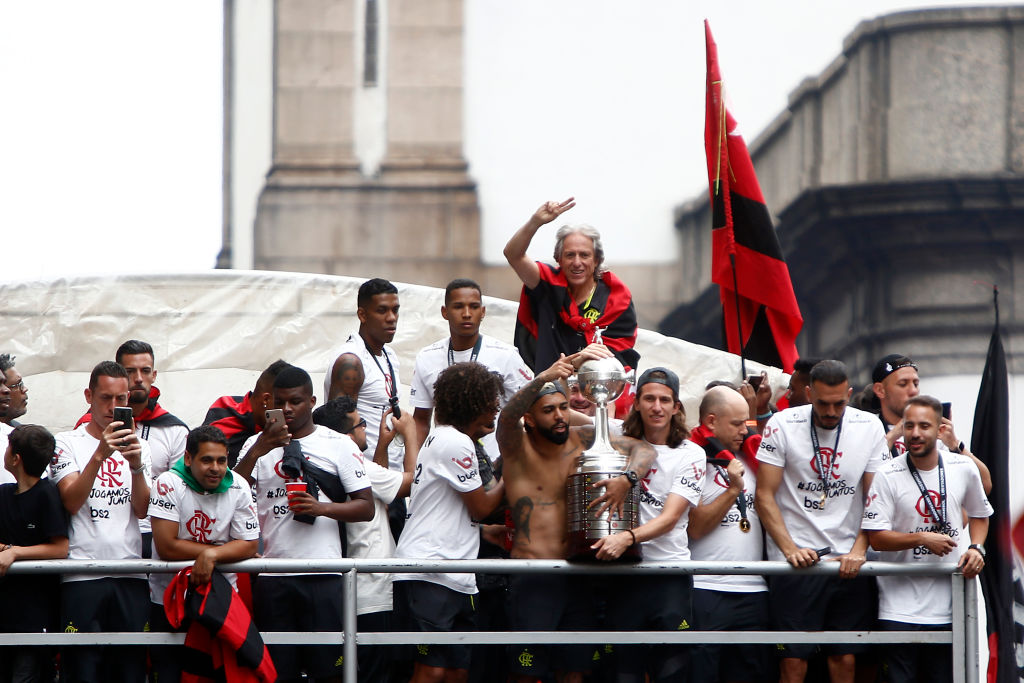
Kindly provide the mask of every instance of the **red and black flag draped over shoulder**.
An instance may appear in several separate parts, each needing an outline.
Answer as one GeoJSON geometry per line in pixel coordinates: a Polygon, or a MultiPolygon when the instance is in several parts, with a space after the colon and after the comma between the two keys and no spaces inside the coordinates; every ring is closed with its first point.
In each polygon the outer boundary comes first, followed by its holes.
{"type": "Polygon", "coordinates": [[[551,366],[562,353],[569,355],[580,350],[593,341],[595,328],[606,328],[602,333],[602,341],[626,368],[638,368],[639,354],[634,350],[637,334],[637,318],[630,290],[617,276],[607,271],[602,274],[586,311],[581,311],[569,292],[567,281],[560,269],[538,262],[540,280],[534,289],[523,287],[520,299],[515,332],[515,345],[527,366],[538,373],[551,366]]]}
{"type": "Polygon", "coordinates": [[[989,347],[975,410],[970,451],[990,469],[993,486],[989,498],[995,512],[989,519],[989,530],[985,545],[987,551],[986,564],[980,576],[986,608],[989,655],[988,683],[1016,683],[1024,677],[1024,670],[1018,664],[1024,637],[1024,625],[1015,623],[1014,610],[1024,611],[1024,599],[1020,577],[1014,575],[1015,558],[1011,541],[1009,491],[1009,404],[1007,366],[1000,333],[998,302],[996,297],[996,320],[989,347]]]}
{"type": "Polygon", "coordinates": [[[705,141],[713,218],[712,245],[712,282],[719,285],[723,314],[725,339],[728,351],[790,372],[798,354],[794,343],[803,323],[787,267],[743,138],[736,130],[737,124],[725,104],[716,46],[706,20],[707,79],[705,141]]]}
{"type": "Polygon", "coordinates": [[[202,424],[216,426],[224,433],[228,440],[229,466],[234,467],[241,449],[247,439],[260,430],[256,427],[252,404],[253,395],[249,392],[243,396],[221,396],[210,406],[202,424]]]}

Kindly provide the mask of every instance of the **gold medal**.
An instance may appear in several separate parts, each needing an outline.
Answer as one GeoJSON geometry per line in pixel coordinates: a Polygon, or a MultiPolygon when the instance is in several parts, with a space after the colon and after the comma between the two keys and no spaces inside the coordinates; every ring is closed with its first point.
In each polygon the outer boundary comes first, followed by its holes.
{"type": "Polygon", "coordinates": [[[826,499],[826,493],[823,491],[820,497],[820,500],[819,509],[823,510],[825,509],[826,499]]]}
{"type": "Polygon", "coordinates": [[[739,525],[740,530],[745,533],[749,532],[751,528],[751,524],[747,518],[741,518],[739,525]]]}

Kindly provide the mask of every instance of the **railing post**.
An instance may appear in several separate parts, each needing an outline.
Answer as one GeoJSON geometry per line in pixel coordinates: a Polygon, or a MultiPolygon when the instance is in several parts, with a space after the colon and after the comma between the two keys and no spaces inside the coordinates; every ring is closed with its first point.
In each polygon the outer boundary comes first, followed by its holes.
{"type": "Polygon", "coordinates": [[[953,683],[966,683],[968,663],[966,649],[967,618],[965,608],[965,581],[963,575],[955,571],[950,577],[952,588],[952,645],[953,683]]]}
{"type": "Polygon", "coordinates": [[[964,586],[965,618],[965,683],[979,683],[979,637],[978,630],[979,626],[978,605],[978,579],[963,579],[964,586]]]}
{"type": "Polygon", "coordinates": [[[357,570],[353,568],[344,573],[344,601],[343,625],[344,631],[343,658],[343,683],[357,683],[357,675],[357,570]]]}

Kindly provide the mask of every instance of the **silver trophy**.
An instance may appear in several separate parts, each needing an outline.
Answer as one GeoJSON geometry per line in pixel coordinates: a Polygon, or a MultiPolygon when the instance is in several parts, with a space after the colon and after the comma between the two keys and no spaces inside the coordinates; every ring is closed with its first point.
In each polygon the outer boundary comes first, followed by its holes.
{"type": "MultiPolygon", "coordinates": [[[[608,423],[608,405],[621,395],[628,383],[635,382],[635,372],[627,372],[615,357],[584,361],[575,378],[582,395],[596,404],[594,444],[581,455],[576,472],[570,475],[567,482],[567,503],[570,559],[594,559],[595,553],[590,547],[599,539],[621,531],[636,529],[639,521],[639,487],[633,487],[625,502],[622,517],[615,513],[610,517],[607,511],[598,518],[596,506],[591,509],[591,503],[603,494],[604,488],[592,488],[595,482],[623,475],[628,457],[614,449],[610,443],[608,423]]],[[[636,543],[623,554],[622,559],[640,559],[640,547],[636,543]]],[[[599,330],[594,342],[601,342],[599,330]]]]}

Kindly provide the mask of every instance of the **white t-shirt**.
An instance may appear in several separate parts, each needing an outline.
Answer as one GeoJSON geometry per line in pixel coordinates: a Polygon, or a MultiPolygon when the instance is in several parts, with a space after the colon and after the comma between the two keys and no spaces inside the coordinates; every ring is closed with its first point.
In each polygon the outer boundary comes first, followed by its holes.
{"type": "MultiPolygon", "coordinates": [[[[514,346],[484,334],[480,334],[481,347],[476,361],[500,377],[503,385],[503,393],[500,399],[500,407],[504,407],[508,400],[526,384],[533,380],[533,373],[525,364],[514,346]]],[[[410,402],[413,408],[433,409],[434,405],[434,385],[440,373],[450,365],[448,351],[451,337],[447,337],[419,350],[416,358],[410,392],[410,402]]],[[[495,437],[493,431],[480,441],[493,462],[500,457],[495,437]]],[[[452,363],[471,362],[473,348],[452,352],[452,363]]]]}
{"type": "MultiPolygon", "coordinates": [[[[136,421],[136,434],[149,445],[151,456],[151,469],[147,471],[147,476],[152,482],[161,474],[167,471],[183,456],[188,433],[188,429],[182,425],[153,426],[136,421]]],[[[151,532],[151,525],[148,517],[140,521],[140,532],[145,533],[151,532]]]]}
{"type": "MultiPolygon", "coordinates": [[[[389,525],[387,505],[393,502],[402,484],[403,473],[379,466],[370,459],[363,457],[363,464],[372,490],[375,513],[373,520],[362,522],[349,522],[345,524],[348,546],[348,556],[354,558],[391,558],[395,556],[396,545],[389,525]]],[[[360,571],[357,575],[357,615],[393,610],[392,574],[388,573],[371,574],[360,571]]]]}
{"type": "MultiPolygon", "coordinates": [[[[337,559],[343,557],[338,525],[335,520],[324,516],[315,517],[313,525],[296,521],[289,506],[285,484],[288,480],[281,468],[284,451],[279,446],[258,459],[252,473],[257,508],[264,544],[263,557],[299,559],[337,559]]],[[[311,434],[295,441],[299,443],[303,454],[310,463],[338,477],[349,494],[369,487],[361,455],[351,439],[319,424],[311,434]]],[[[253,434],[240,449],[239,459],[244,458],[259,436],[253,434]]],[[[320,502],[331,502],[321,489],[318,496],[320,502]]]]}
{"type": "MultiPolygon", "coordinates": [[[[396,394],[401,385],[398,356],[388,345],[384,345],[382,355],[378,357],[370,353],[362,337],[358,334],[352,334],[330,359],[325,378],[325,400],[330,394],[331,376],[333,367],[338,357],[344,354],[353,354],[359,358],[363,366],[364,380],[357,398],[357,409],[360,417],[367,421],[366,429],[367,453],[371,459],[378,441],[381,418],[384,410],[389,407],[389,398],[396,394]],[[392,368],[394,373],[394,385],[391,376],[392,368]]],[[[402,472],[404,449],[393,441],[388,448],[390,468],[402,472]]]]}
{"type": "MultiPolygon", "coordinates": [[[[481,487],[475,448],[469,436],[448,425],[438,425],[431,431],[418,455],[406,523],[396,550],[396,557],[415,559],[476,559],[479,549],[479,527],[472,520],[460,495],[481,487]]],[[[419,580],[433,582],[462,593],[477,594],[475,575],[471,573],[395,574],[394,580],[419,580]]]]}
{"type": "MultiPolygon", "coordinates": [[[[69,559],[119,560],[126,559],[139,559],[141,555],[141,537],[138,518],[132,510],[131,501],[133,482],[130,464],[116,451],[103,462],[93,482],[89,496],[76,514],[71,516],[69,528],[69,559]]],[[[51,479],[56,483],[73,473],[81,473],[101,443],[87,432],[87,422],[74,430],[57,434],[55,453],[50,468],[51,479]]],[[[77,581],[124,575],[80,574],[64,574],[63,581],[77,581]]],[[[149,445],[142,440],[142,465],[148,470],[151,466],[149,445]]],[[[131,574],[135,578],[145,578],[145,574],[131,574]]]]}
{"type": "MultiPolygon", "coordinates": [[[[689,440],[685,440],[675,449],[665,445],[652,445],[657,452],[657,456],[648,473],[640,482],[641,489],[640,494],[639,519],[641,526],[660,515],[670,494],[676,494],[688,501],[690,506],[699,504],[704,483],[706,458],[704,450],[689,440]]],[[[682,561],[691,559],[686,530],[688,525],[690,507],[687,507],[673,528],[661,535],[643,542],[641,546],[644,559],[654,561],[682,561]]]]}
{"type": "MultiPolygon", "coordinates": [[[[823,510],[821,503],[823,483],[819,475],[810,433],[812,417],[810,404],[776,412],[765,426],[757,457],[760,462],[784,468],[783,479],[775,498],[788,532],[798,547],[815,549],[830,546],[834,556],[848,553],[852,548],[860,529],[864,496],[862,477],[865,472],[876,472],[891,457],[884,438],[883,428],[877,416],[851,407],[846,407],[842,420],[838,455],[832,456],[838,429],[826,430],[816,427],[822,458],[830,473],[827,499],[823,510]]],[[[772,560],[786,560],[769,535],[767,541],[768,557],[772,560]]]]}
{"type": "Polygon", "coordinates": [[[136,423],[136,433],[141,440],[145,440],[150,446],[152,461],[152,476],[154,480],[167,471],[184,455],[186,442],[189,431],[187,427],[177,424],[162,426],[154,426],[142,423],[136,423]]]}
{"type": "MultiPolygon", "coordinates": [[[[257,540],[260,533],[255,504],[252,498],[251,489],[242,477],[235,476],[227,491],[218,494],[202,493],[192,490],[176,472],[166,472],[157,477],[151,488],[149,511],[151,517],[179,523],[177,538],[212,545],[222,545],[231,540],[257,540]]],[[[149,579],[152,602],[162,605],[164,593],[174,575],[167,573],[152,573],[149,579]]],[[[236,587],[236,574],[226,572],[225,577],[236,587]]],[[[154,542],[152,554],[154,560],[161,560],[154,542]]]]}
{"type": "MultiPolygon", "coordinates": [[[[755,508],[756,479],[752,468],[746,467],[744,475],[744,495],[746,502],[746,515],[750,525],[749,531],[743,532],[740,528],[741,515],[735,500],[717,526],[702,538],[690,541],[691,559],[701,561],[761,561],[763,552],[763,538],[762,527],[755,508]]],[[[761,575],[694,575],[694,588],[730,592],[758,592],[767,590],[766,582],[761,575]]],[[[707,464],[707,475],[700,505],[708,505],[725,493],[729,487],[729,479],[725,468],[707,464]]]]}
{"type": "MultiPolygon", "coordinates": [[[[866,530],[889,530],[904,533],[940,531],[906,463],[908,456],[904,455],[890,461],[876,474],[863,515],[862,527],[866,530]]],[[[945,577],[900,576],[879,576],[879,618],[914,624],[944,624],[952,621],[952,599],[950,579],[945,577]]],[[[946,480],[946,513],[952,525],[950,536],[959,543],[964,533],[961,528],[963,511],[971,518],[988,518],[994,511],[985,495],[979,472],[974,462],[965,456],[946,452],[941,454],[946,480]]],[[[922,545],[908,550],[880,552],[880,561],[903,563],[946,563],[958,561],[962,551],[959,547],[944,557],[937,556],[922,545]]],[[[939,467],[918,471],[938,513],[942,514],[939,493],[939,467]]]]}
{"type": "MultiPolygon", "coordinates": [[[[15,429],[6,423],[0,422],[0,453],[5,453],[8,445],[8,435],[15,429]]],[[[7,470],[6,467],[0,466],[0,485],[7,483],[17,483],[14,475],[7,470]]]]}

